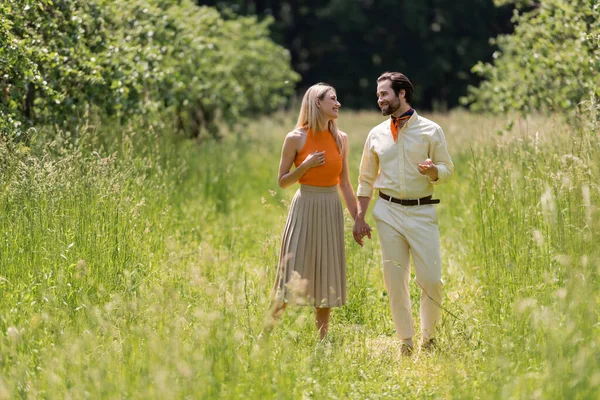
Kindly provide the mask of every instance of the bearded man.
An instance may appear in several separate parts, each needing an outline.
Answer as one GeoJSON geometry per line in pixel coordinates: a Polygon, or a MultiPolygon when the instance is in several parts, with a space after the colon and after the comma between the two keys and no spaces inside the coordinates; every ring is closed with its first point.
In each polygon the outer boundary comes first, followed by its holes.
{"type": "Polygon", "coordinates": [[[442,300],[441,254],[437,212],[434,205],[440,202],[433,198],[434,186],[446,182],[453,175],[454,167],[447,149],[444,133],[438,124],[419,115],[411,106],[413,85],[406,76],[398,72],[385,72],[377,79],[377,93],[378,103],[383,115],[391,117],[372,129],[367,137],[362,156],[357,193],[358,199],[358,210],[353,230],[354,239],[362,246],[364,235],[371,237],[370,228],[365,221],[366,212],[375,190],[380,192],[372,213],[379,233],[386,289],[388,293],[393,321],[401,342],[400,349],[402,355],[411,356],[414,348],[414,329],[409,288],[411,270],[409,259],[412,255],[417,283],[421,289],[420,309],[422,341],[422,349],[429,350],[434,348],[436,329],[440,316],[440,307],[442,300]]]}

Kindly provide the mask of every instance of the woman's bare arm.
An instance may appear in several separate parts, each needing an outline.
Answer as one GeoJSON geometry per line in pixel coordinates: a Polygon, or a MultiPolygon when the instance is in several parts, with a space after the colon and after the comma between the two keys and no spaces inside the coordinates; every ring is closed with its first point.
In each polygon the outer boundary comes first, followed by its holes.
{"type": "Polygon", "coordinates": [[[349,165],[348,161],[349,147],[348,138],[346,134],[342,132],[339,133],[342,135],[343,151],[343,158],[342,171],[339,178],[339,184],[342,195],[347,208],[351,215],[353,219],[356,219],[357,211],[357,202],[352,185],[351,184],[349,174],[349,165]]]}
{"type": "Polygon", "coordinates": [[[278,183],[281,188],[286,188],[295,183],[311,168],[324,164],[325,160],[324,152],[314,152],[308,155],[306,159],[296,168],[290,172],[292,166],[297,154],[301,149],[306,139],[298,132],[290,132],[286,137],[282,149],[278,175],[278,183]]]}

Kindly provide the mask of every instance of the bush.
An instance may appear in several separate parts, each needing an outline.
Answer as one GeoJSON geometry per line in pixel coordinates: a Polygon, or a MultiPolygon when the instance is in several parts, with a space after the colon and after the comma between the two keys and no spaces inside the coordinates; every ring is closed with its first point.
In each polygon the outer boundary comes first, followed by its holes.
{"type": "Polygon", "coordinates": [[[237,122],[241,116],[270,111],[284,104],[299,77],[290,68],[289,53],[268,39],[270,19],[260,23],[249,17],[225,21],[214,8],[196,6],[191,1],[137,0],[123,2],[115,0],[6,0],[0,7],[0,87],[2,94],[0,101],[0,129],[5,133],[16,128],[17,136],[30,126],[42,124],[75,130],[92,110],[125,119],[131,116],[166,109],[179,118],[179,126],[193,136],[216,132],[216,122],[220,118],[231,124],[237,122]]]}
{"type": "Polygon", "coordinates": [[[516,10],[513,20],[516,24],[515,34],[500,36],[495,41],[500,50],[494,54],[495,64],[479,63],[473,67],[472,71],[486,79],[478,88],[470,87],[468,96],[462,99],[462,103],[470,106],[472,110],[500,113],[515,109],[525,114],[534,111],[573,112],[578,104],[600,94],[600,8],[600,3],[581,0],[566,1],[562,0],[542,0],[530,10],[521,14],[516,10]]]}

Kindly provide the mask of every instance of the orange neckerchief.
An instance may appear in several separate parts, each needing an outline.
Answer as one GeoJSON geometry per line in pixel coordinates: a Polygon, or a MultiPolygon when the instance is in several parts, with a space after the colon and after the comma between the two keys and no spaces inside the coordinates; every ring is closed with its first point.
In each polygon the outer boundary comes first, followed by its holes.
{"type": "Polygon", "coordinates": [[[405,121],[409,119],[413,114],[414,113],[414,109],[410,108],[409,110],[398,117],[393,117],[395,116],[391,115],[390,126],[393,137],[395,142],[397,142],[397,138],[398,134],[400,121],[405,121]]]}

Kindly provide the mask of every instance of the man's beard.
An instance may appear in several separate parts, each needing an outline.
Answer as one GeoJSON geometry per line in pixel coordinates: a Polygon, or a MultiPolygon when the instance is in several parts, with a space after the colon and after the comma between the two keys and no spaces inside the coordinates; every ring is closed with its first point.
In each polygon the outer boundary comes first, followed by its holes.
{"type": "Polygon", "coordinates": [[[387,116],[392,114],[397,111],[400,107],[401,105],[399,100],[397,103],[388,103],[387,107],[381,108],[382,115],[387,116]]]}

